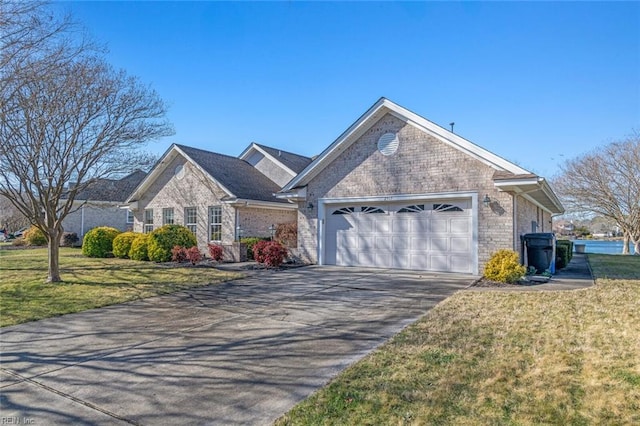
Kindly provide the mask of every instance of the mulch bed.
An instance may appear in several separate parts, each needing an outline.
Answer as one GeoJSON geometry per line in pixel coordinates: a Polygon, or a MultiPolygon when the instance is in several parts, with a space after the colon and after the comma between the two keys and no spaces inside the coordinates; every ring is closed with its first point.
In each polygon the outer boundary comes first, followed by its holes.
{"type": "Polygon", "coordinates": [[[508,288],[521,287],[528,287],[537,285],[544,284],[543,282],[525,281],[521,281],[515,284],[511,284],[493,281],[482,277],[473,282],[469,287],[489,287],[487,288],[496,287],[508,288]]]}

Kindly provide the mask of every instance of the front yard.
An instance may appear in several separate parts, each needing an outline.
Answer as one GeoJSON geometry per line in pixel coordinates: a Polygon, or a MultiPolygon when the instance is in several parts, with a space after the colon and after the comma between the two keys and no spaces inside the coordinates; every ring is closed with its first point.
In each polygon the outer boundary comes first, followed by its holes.
{"type": "Polygon", "coordinates": [[[399,334],[387,344],[351,367],[322,389],[289,412],[277,424],[532,424],[640,424],[640,256],[588,255],[597,280],[595,288],[566,292],[542,292],[462,291],[440,304],[422,319],[399,334]]]}
{"type": "Polygon", "coordinates": [[[186,288],[217,283],[237,278],[237,274],[223,272],[213,268],[187,267],[168,267],[150,262],[143,262],[119,259],[100,259],[83,257],[79,249],[61,248],[60,264],[63,283],[48,284],[44,282],[47,275],[47,249],[7,250],[0,250],[0,326],[6,326],[123,302],[178,291],[186,288]]]}

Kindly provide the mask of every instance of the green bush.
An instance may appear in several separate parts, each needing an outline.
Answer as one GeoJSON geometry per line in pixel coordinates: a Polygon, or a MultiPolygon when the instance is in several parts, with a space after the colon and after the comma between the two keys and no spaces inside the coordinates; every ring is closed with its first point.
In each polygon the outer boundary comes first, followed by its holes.
{"type": "Polygon", "coordinates": [[[35,246],[40,246],[47,245],[48,241],[45,235],[39,228],[35,226],[31,226],[23,235],[24,239],[28,245],[35,246]]]}
{"type": "Polygon", "coordinates": [[[132,241],[130,250],[128,254],[128,257],[133,260],[144,261],[148,261],[148,240],[149,234],[136,234],[136,238],[132,241]]]}
{"type": "Polygon", "coordinates": [[[83,255],[90,257],[105,258],[111,256],[113,249],[113,241],[117,235],[121,233],[119,230],[111,227],[96,227],[87,232],[84,237],[82,248],[83,255]]]}
{"type": "Polygon", "coordinates": [[[567,266],[571,260],[573,256],[573,242],[569,240],[556,240],[556,267],[560,269],[567,266]],[[564,255],[565,251],[566,253],[561,260],[560,255],[561,251],[564,255]],[[565,246],[566,250],[562,248],[560,248],[565,246]],[[558,266],[560,264],[563,266],[558,266]]]}
{"type": "Polygon", "coordinates": [[[156,262],[166,262],[171,261],[173,247],[178,246],[189,248],[197,245],[197,240],[193,233],[186,227],[179,225],[165,225],[149,233],[148,250],[148,254],[149,260],[156,262]]]}
{"type": "Polygon", "coordinates": [[[503,249],[494,253],[485,267],[484,273],[484,277],[490,280],[505,283],[515,283],[525,275],[526,269],[524,266],[520,265],[518,255],[514,250],[503,249]]]}
{"type": "Polygon", "coordinates": [[[130,250],[131,250],[132,242],[141,234],[129,231],[121,233],[116,236],[113,241],[113,253],[115,257],[122,258],[128,258],[130,250]]]}
{"type": "Polygon", "coordinates": [[[268,238],[254,237],[246,237],[240,239],[240,243],[242,244],[246,244],[247,250],[247,259],[250,260],[255,260],[253,250],[255,244],[261,241],[266,241],[270,240],[268,238]]]}

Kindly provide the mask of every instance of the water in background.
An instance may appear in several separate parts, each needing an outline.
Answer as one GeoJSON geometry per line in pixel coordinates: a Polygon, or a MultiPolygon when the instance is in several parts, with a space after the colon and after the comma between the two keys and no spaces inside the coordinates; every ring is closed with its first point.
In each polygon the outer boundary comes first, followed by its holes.
{"type": "MultiPolygon", "coordinates": [[[[588,253],[613,254],[622,254],[623,241],[589,240],[573,240],[574,246],[574,253],[575,251],[575,244],[585,244],[585,251],[588,253]]],[[[632,244],[630,242],[629,247],[629,253],[632,254],[634,253],[634,249],[632,244]]]]}

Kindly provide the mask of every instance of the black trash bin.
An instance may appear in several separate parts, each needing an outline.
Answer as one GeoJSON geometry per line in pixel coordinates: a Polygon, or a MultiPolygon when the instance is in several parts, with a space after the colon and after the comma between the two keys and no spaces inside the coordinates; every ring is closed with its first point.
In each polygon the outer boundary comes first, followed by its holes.
{"type": "Polygon", "coordinates": [[[536,273],[542,273],[548,270],[552,273],[555,273],[555,235],[552,233],[530,233],[522,236],[523,251],[525,256],[527,267],[531,266],[536,268],[536,273]]]}

